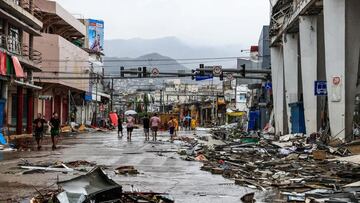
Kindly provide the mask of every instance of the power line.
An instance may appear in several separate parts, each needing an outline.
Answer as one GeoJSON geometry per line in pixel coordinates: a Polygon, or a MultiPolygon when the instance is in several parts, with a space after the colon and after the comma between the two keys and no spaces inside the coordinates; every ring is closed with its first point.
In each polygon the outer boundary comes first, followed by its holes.
{"type": "MultiPolygon", "coordinates": [[[[224,62],[233,61],[231,60],[220,60],[222,61],[217,60],[213,60],[211,61],[207,61],[191,62],[175,63],[171,63],[161,64],[151,65],[152,67],[161,66],[179,65],[185,65],[203,63],[207,63],[220,62],[224,62]]],[[[55,71],[49,71],[43,70],[42,73],[46,73],[61,74],[73,74],[73,73],[73,72],[55,71]]],[[[144,66],[148,66],[151,64],[131,64],[131,66],[125,66],[128,68],[135,68],[144,66]]],[[[100,67],[107,68],[119,68],[119,65],[106,65],[102,66],[98,66],[100,67]]],[[[87,66],[76,66],[76,68],[90,68],[93,66],[89,65],[87,66]]],[[[42,68],[57,68],[59,67],[49,66],[45,66],[42,68]]],[[[86,74],[85,72],[83,73],[74,73],[75,74],[86,74]]]]}
{"type": "MultiPolygon", "coordinates": [[[[236,59],[248,59],[251,57],[232,56],[228,57],[212,57],[194,58],[179,58],[157,59],[114,59],[107,59],[104,61],[109,62],[145,62],[164,61],[174,61],[172,60],[181,61],[192,61],[211,60],[217,60],[236,59]]],[[[48,59],[46,60],[41,60],[44,62],[87,62],[92,63],[91,61],[87,60],[64,60],[52,59],[48,59]]]]}

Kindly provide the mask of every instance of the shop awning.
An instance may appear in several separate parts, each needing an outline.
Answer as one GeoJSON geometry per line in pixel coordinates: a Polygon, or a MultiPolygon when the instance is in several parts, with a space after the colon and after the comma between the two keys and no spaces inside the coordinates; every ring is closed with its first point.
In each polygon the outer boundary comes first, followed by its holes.
{"type": "Polygon", "coordinates": [[[7,72],[6,59],[7,58],[6,53],[0,51],[0,75],[4,75],[5,76],[7,72]]]}
{"type": "Polygon", "coordinates": [[[13,66],[14,64],[15,73],[17,78],[24,78],[25,76],[23,69],[17,57],[16,56],[12,56],[13,66]]]}

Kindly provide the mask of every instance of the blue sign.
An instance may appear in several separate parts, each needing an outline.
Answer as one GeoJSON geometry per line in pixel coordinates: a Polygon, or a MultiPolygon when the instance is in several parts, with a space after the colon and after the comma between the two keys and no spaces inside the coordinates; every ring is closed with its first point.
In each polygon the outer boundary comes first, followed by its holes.
{"type": "Polygon", "coordinates": [[[267,82],[265,85],[265,89],[269,90],[272,89],[272,83],[271,82],[267,82]]]}
{"type": "Polygon", "coordinates": [[[92,92],[86,92],[84,96],[84,100],[88,102],[88,101],[92,101],[92,92]]]}
{"type": "Polygon", "coordinates": [[[203,81],[204,80],[213,79],[213,75],[207,75],[203,76],[196,76],[195,80],[196,78],[196,81],[203,81]]]}
{"type": "Polygon", "coordinates": [[[327,81],[315,81],[314,88],[314,95],[317,96],[326,96],[327,94],[327,81]]]}

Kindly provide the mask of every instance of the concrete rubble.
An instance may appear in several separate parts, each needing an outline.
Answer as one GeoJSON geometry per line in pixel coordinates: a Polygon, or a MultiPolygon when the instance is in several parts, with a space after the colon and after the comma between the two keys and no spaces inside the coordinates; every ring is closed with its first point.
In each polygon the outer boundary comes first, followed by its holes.
{"type": "MultiPolygon", "coordinates": [[[[358,202],[360,199],[360,166],[358,163],[343,161],[340,160],[353,155],[347,146],[336,140],[324,139],[322,135],[318,134],[314,134],[307,136],[301,134],[293,135],[286,135],[276,140],[274,136],[257,132],[248,133],[239,131],[235,125],[217,128],[211,130],[212,138],[221,140],[225,143],[221,145],[208,146],[200,143],[203,138],[196,139],[184,138],[180,139],[188,143],[178,153],[186,160],[190,161],[194,160],[203,162],[202,170],[208,171],[214,174],[218,174],[233,180],[236,184],[247,187],[264,191],[275,190],[273,202],[358,202]],[[337,143],[335,146],[331,142],[337,143]]],[[[352,143],[353,152],[356,147],[352,143]]]]}

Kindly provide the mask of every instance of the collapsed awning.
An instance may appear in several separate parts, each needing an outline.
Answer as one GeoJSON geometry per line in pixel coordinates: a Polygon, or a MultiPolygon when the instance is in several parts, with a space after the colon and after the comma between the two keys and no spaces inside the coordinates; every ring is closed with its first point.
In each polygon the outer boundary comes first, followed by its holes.
{"type": "Polygon", "coordinates": [[[25,76],[23,69],[17,57],[16,56],[12,56],[13,66],[14,64],[15,73],[17,78],[24,78],[25,76]]]}

